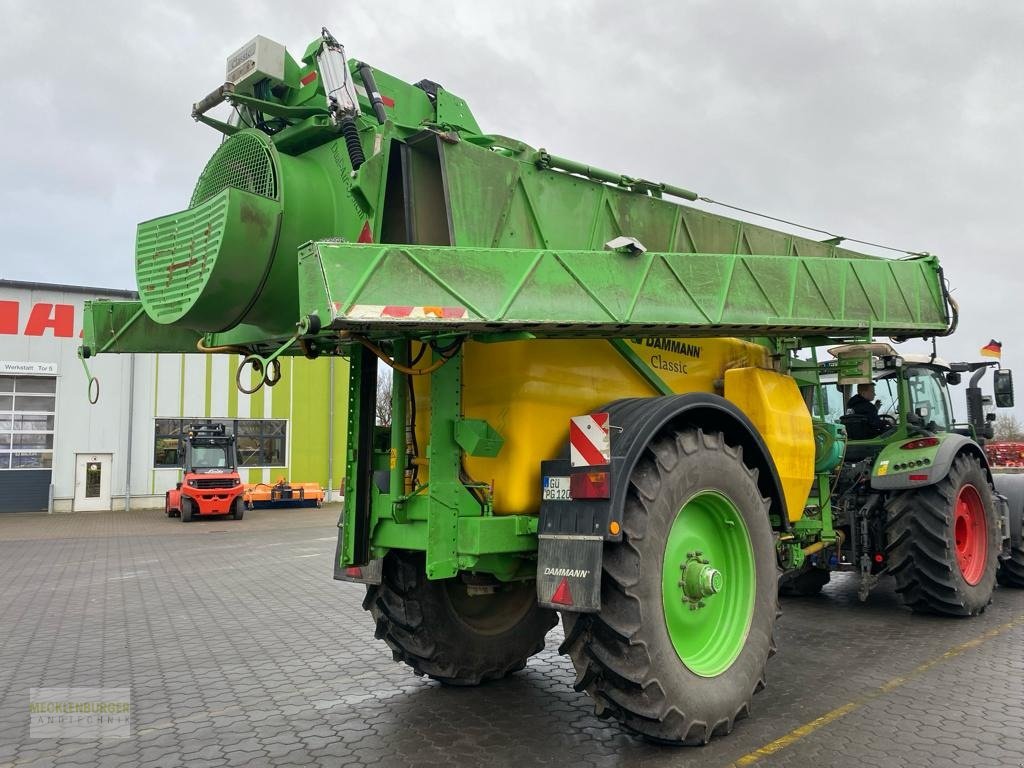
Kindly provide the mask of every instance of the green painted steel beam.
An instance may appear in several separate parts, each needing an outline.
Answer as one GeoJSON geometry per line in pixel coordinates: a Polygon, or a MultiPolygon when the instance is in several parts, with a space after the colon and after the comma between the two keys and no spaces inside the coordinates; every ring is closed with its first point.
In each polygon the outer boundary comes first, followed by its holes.
{"type": "Polygon", "coordinates": [[[299,263],[300,313],[318,313],[325,328],[384,336],[435,332],[466,333],[521,330],[546,337],[571,336],[625,337],[654,332],[696,336],[892,335],[928,335],[946,332],[949,322],[939,263],[932,255],[900,260],[854,258],[675,253],[624,254],[612,251],[546,250],[374,245],[317,241],[301,249],[299,263]]]}
{"type": "Polygon", "coordinates": [[[88,358],[102,353],[161,352],[194,352],[201,333],[184,327],[159,325],[147,315],[139,301],[122,301],[93,300],[85,302],[82,345],[88,358]]]}
{"type": "MultiPolygon", "coordinates": [[[[537,548],[536,537],[538,518],[534,516],[510,515],[511,516],[458,517],[456,531],[457,557],[463,565],[469,559],[494,554],[533,553],[537,548]]],[[[373,546],[379,548],[393,548],[423,551],[427,549],[429,524],[425,521],[413,521],[402,523],[382,518],[377,524],[373,533],[373,546]]]]}

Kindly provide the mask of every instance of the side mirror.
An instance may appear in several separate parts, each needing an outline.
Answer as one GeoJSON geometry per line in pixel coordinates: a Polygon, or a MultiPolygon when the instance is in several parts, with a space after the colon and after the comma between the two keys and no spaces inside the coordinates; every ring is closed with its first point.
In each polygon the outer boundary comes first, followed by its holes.
{"type": "Polygon", "coordinates": [[[994,394],[996,407],[1002,408],[1013,407],[1014,401],[1012,378],[1012,373],[1010,369],[997,369],[994,373],[994,394]]]}
{"type": "Polygon", "coordinates": [[[949,385],[954,386],[959,385],[962,380],[961,373],[953,371],[946,374],[946,380],[949,385]]]}

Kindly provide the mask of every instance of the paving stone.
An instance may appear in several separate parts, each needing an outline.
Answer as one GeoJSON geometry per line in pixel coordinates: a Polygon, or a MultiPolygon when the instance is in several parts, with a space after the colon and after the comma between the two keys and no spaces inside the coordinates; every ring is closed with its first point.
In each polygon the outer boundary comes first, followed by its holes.
{"type": "Polygon", "coordinates": [[[153,512],[0,516],[0,622],[6,637],[0,652],[0,767],[130,765],[145,768],[312,765],[520,768],[531,766],[722,766],[849,702],[859,702],[854,710],[758,761],[757,766],[900,768],[904,766],[1020,768],[1024,761],[1024,623],[915,673],[918,666],[1024,615],[1024,591],[999,589],[988,612],[974,620],[950,621],[910,614],[884,584],[862,605],[852,578],[838,577],[816,598],[785,599],[777,632],[780,651],[768,666],[769,688],[754,699],[752,714],[729,736],[700,749],[665,749],[634,739],[611,721],[597,719],[587,698],[572,691],[572,663],[556,654],[562,628],[553,629],[546,648],[514,677],[474,689],[448,689],[395,663],[361,607],[363,588],[331,580],[328,567],[336,536],[337,509],[252,512],[239,524],[210,520],[186,525],[153,512]],[[98,743],[29,739],[26,720],[27,688],[44,685],[130,687],[133,706],[132,738],[98,743]],[[903,681],[884,692],[879,687],[899,677],[903,681]]]}

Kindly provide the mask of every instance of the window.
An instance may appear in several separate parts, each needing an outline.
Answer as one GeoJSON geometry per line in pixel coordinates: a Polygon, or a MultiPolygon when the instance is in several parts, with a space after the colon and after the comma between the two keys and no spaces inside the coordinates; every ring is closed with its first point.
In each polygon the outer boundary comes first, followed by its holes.
{"type": "Polygon", "coordinates": [[[286,458],[286,443],[287,421],[276,419],[232,419],[214,420],[203,418],[165,419],[157,417],[155,427],[154,454],[154,468],[182,467],[185,457],[184,434],[189,425],[203,423],[225,423],[228,434],[235,434],[239,467],[263,467],[284,466],[286,458]]]}
{"type": "Polygon", "coordinates": [[[0,470],[13,469],[48,469],[52,467],[56,381],[55,377],[0,376],[0,470]]]}
{"type": "Polygon", "coordinates": [[[907,379],[911,400],[911,413],[914,418],[920,419],[920,424],[931,431],[949,431],[951,427],[950,409],[947,397],[947,391],[938,372],[922,367],[910,369],[907,379]]]}

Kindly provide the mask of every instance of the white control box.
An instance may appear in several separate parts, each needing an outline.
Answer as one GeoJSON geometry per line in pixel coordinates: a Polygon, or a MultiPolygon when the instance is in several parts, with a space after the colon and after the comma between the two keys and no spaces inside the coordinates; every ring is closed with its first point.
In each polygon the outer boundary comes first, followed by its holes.
{"type": "Polygon", "coordinates": [[[236,92],[245,92],[251,90],[253,84],[261,79],[268,78],[275,82],[283,82],[284,78],[286,50],[284,46],[262,36],[257,36],[227,58],[225,81],[234,84],[236,92]]]}

